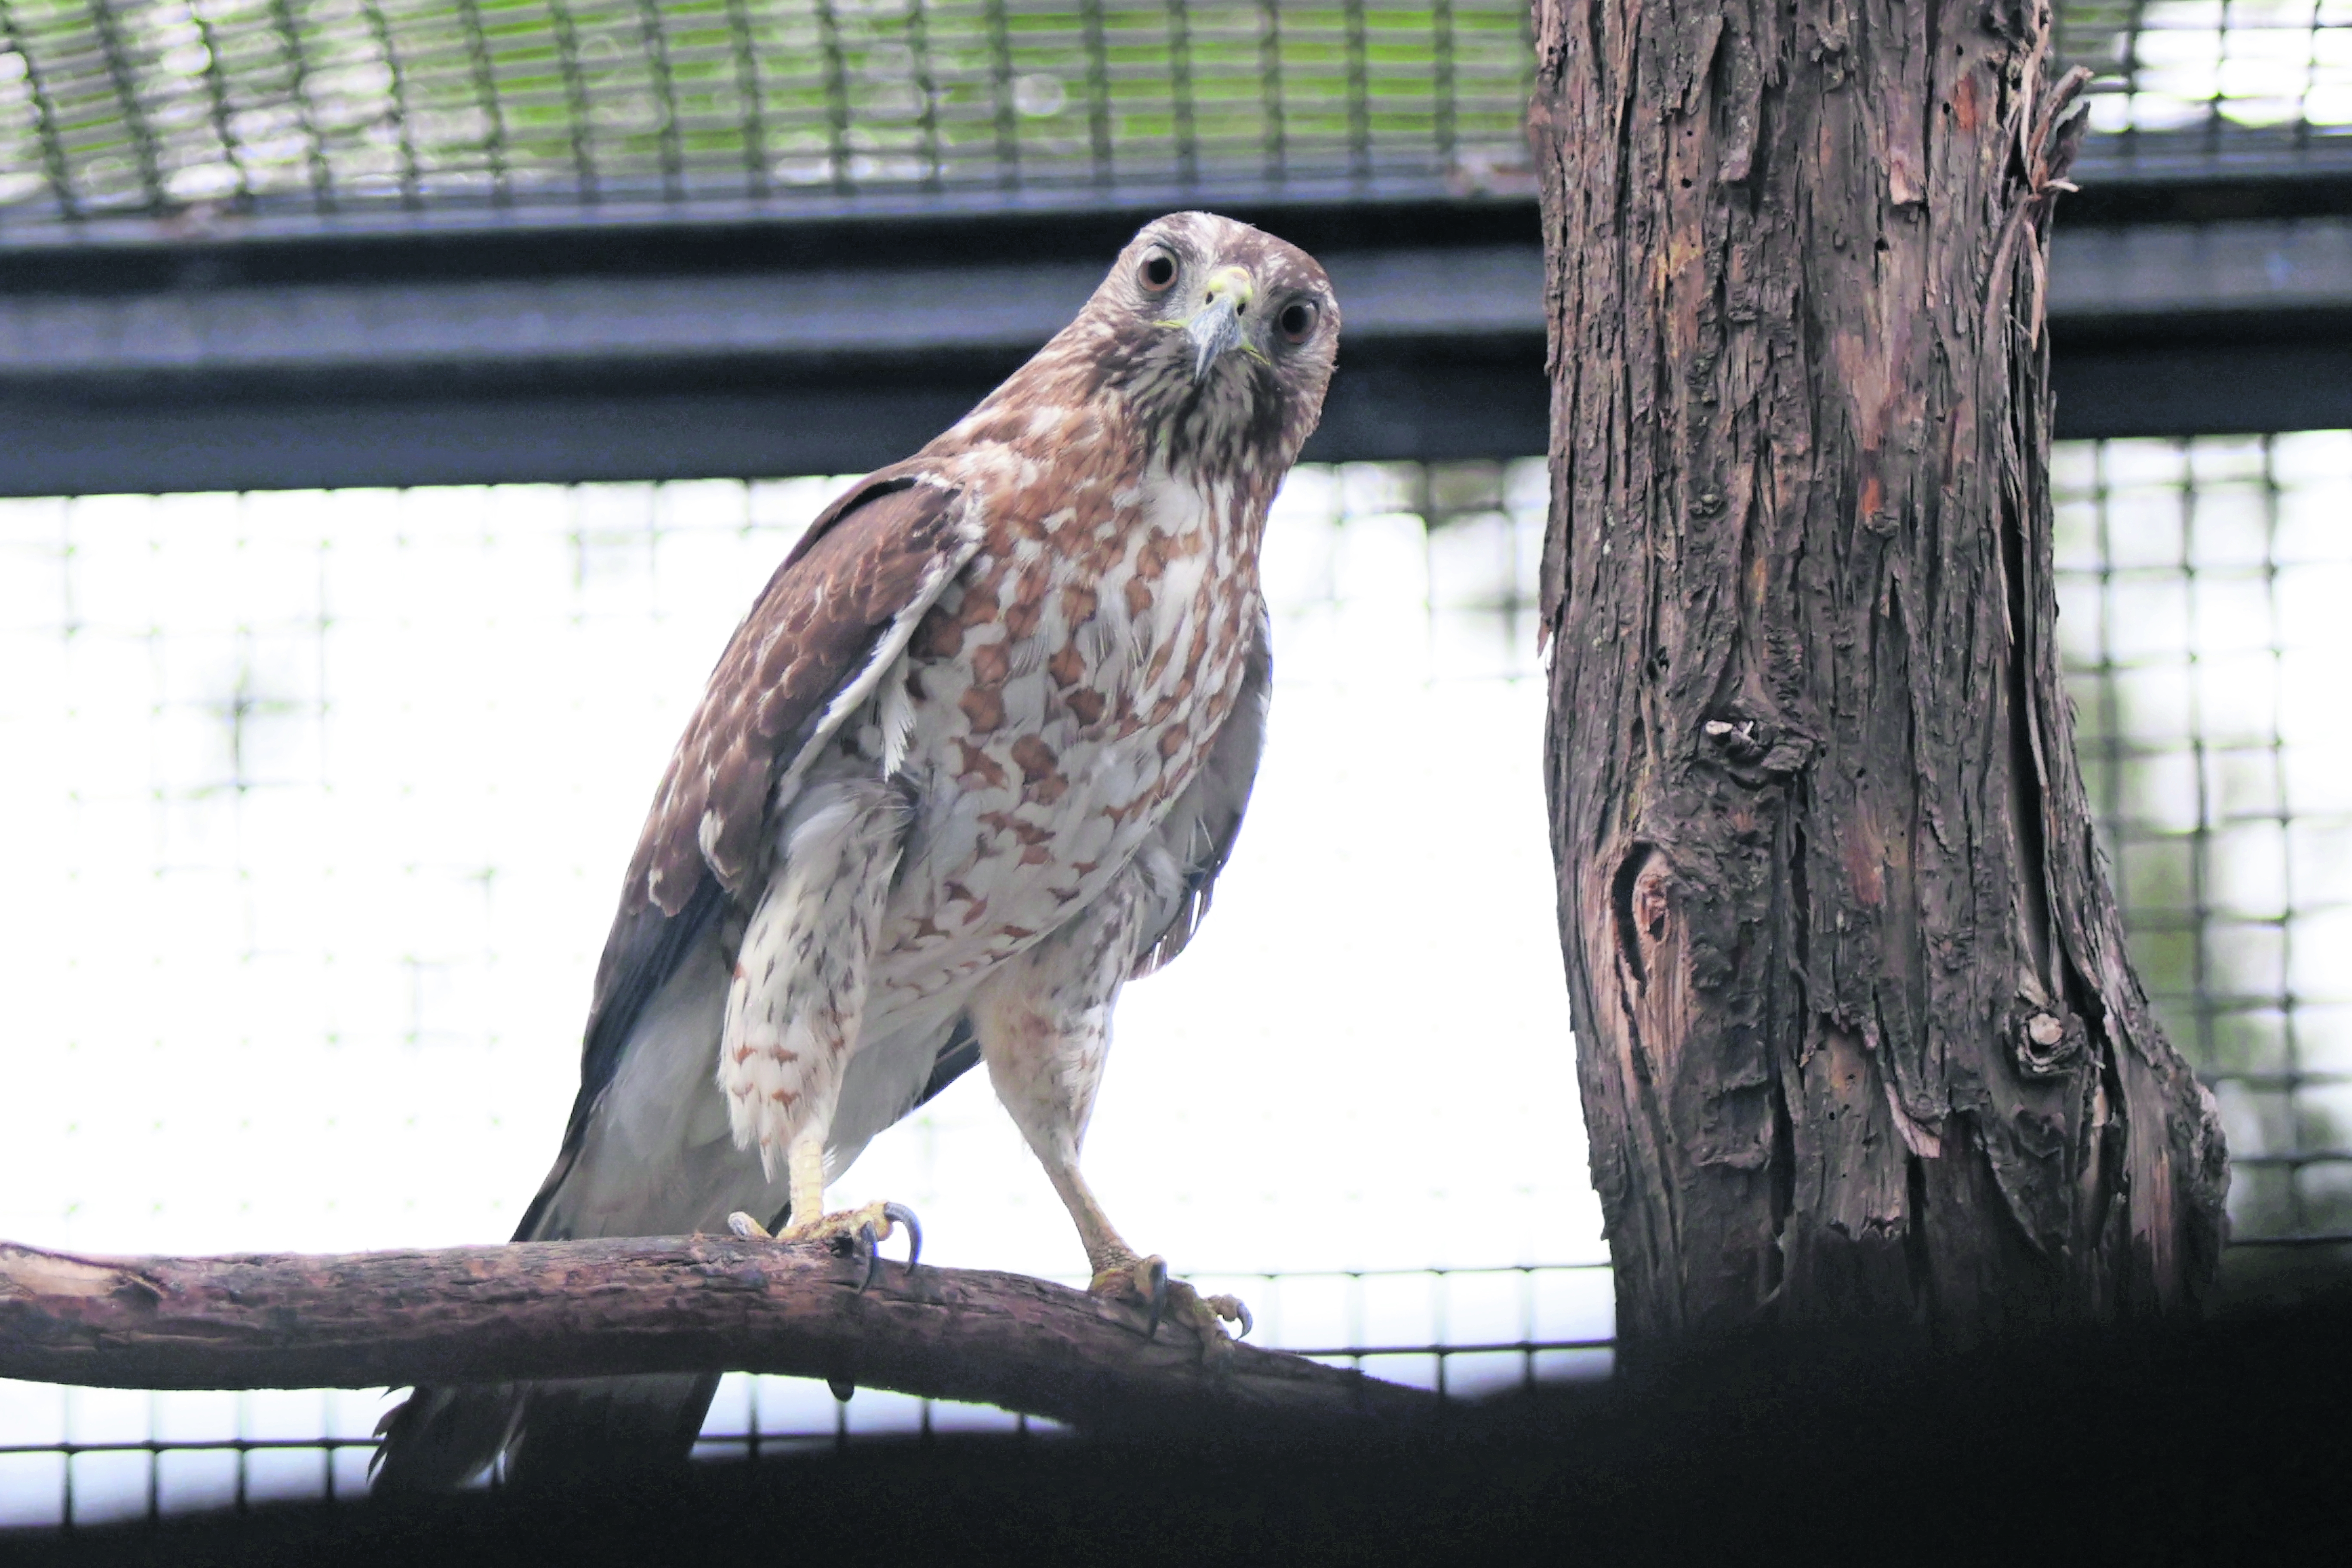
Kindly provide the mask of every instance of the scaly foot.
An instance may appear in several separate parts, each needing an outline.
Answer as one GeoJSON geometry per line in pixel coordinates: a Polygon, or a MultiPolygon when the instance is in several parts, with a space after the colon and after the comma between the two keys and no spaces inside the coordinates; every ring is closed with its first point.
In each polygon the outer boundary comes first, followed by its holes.
{"type": "Polygon", "coordinates": [[[1230,1353],[1233,1339],[1222,1326],[1227,1321],[1239,1323],[1241,1336],[1248,1334],[1255,1323],[1246,1306],[1232,1295],[1202,1296],[1191,1284],[1170,1278],[1164,1259],[1157,1256],[1116,1259],[1097,1272],[1089,1285],[1089,1294],[1105,1299],[1131,1300],[1146,1308],[1146,1338],[1154,1338],[1161,1321],[1173,1321],[1192,1329],[1200,1341],[1204,1358],[1230,1353]]]}
{"type": "Polygon", "coordinates": [[[806,1221],[794,1220],[779,1235],[773,1235],[748,1214],[739,1211],[729,1215],[728,1226],[740,1238],[791,1241],[828,1240],[864,1262],[857,1293],[863,1293],[878,1275],[881,1264],[880,1243],[903,1225],[909,1235],[909,1250],[906,1267],[911,1271],[919,1261],[922,1241],[921,1228],[915,1214],[903,1205],[880,1201],[856,1209],[819,1215],[806,1221]]]}

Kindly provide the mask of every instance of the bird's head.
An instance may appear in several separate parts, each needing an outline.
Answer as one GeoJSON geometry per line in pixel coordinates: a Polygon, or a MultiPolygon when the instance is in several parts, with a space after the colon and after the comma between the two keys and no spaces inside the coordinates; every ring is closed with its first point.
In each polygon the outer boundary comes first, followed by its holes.
{"type": "Polygon", "coordinates": [[[1116,393],[1170,459],[1221,469],[1238,466],[1277,477],[1291,464],[1318,421],[1336,356],[1340,317],[1328,277],[1306,251],[1250,226],[1206,213],[1183,211],[1150,223],[1129,243],[1070,331],[1099,370],[1101,389],[1116,393]]]}

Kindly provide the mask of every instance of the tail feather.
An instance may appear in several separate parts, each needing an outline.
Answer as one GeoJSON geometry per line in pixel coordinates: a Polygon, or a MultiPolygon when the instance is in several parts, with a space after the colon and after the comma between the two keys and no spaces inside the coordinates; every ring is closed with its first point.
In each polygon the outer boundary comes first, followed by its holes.
{"type": "Polygon", "coordinates": [[[419,1492],[452,1489],[467,1483],[489,1466],[507,1444],[524,1405],[525,1388],[518,1384],[415,1389],[407,1401],[387,1413],[375,1429],[381,1443],[371,1464],[372,1485],[378,1492],[419,1492]]]}
{"type": "Polygon", "coordinates": [[[716,1373],[649,1375],[418,1389],[380,1423],[373,1485],[379,1493],[410,1493],[455,1489],[481,1474],[505,1451],[508,1481],[520,1488],[574,1483],[589,1475],[639,1474],[674,1468],[688,1459],[717,1389],[719,1376],[716,1373]]]}
{"type": "Polygon", "coordinates": [[[687,1462],[717,1390],[719,1374],[687,1373],[541,1382],[530,1387],[508,1454],[509,1476],[519,1488],[576,1483],[583,1475],[632,1476],[674,1469],[687,1462]]]}
{"type": "MultiPolygon", "coordinates": [[[[708,954],[681,965],[630,1030],[627,1062],[600,1099],[575,1114],[562,1150],[514,1236],[519,1242],[592,1236],[659,1236],[721,1226],[731,1209],[771,1210],[770,1229],[782,1230],[790,1213],[782,1190],[735,1148],[710,1080],[729,971],[708,954]]],[[[425,1491],[461,1487],[505,1455],[507,1480],[531,1487],[593,1475],[638,1475],[684,1463],[719,1386],[717,1373],[667,1373],[473,1385],[420,1386],[379,1425],[373,1483],[379,1491],[425,1491]]],[[[960,1017],[937,1021],[935,1037],[918,1038],[920,1093],[891,1103],[877,1126],[902,1115],[978,1060],[967,1023],[960,1017]]]]}
{"type": "MultiPolygon", "coordinates": [[[[466,1485],[505,1454],[509,1481],[524,1487],[576,1479],[583,1474],[634,1475],[674,1467],[687,1460],[720,1381],[717,1373],[686,1373],[420,1387],[378,1423],[380,1444],[371,1465],[373,1489],[386,1493],[449,1490],[466,1485]]],[[[572,1234],[572,1227],[543,1194],[516,1239],[561,1239],[572,1234]]],[[[791,1212],[788,1205],[776,1211],[770,1228],[782,1230],[791,1212]]]]}

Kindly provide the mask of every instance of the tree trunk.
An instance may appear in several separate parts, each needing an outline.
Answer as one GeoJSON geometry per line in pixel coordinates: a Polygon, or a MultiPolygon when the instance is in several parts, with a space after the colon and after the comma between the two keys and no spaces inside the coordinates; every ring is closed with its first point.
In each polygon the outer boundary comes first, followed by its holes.
{"type": "Polygon", "coordinates": [[[2050,83],[2048,8],[2021,1],[1537,0],[1538,78],[1531,116],[1549,252],[1553,484],[1542,605],[1552,650],[1548,768],[1563,937],[1592,1165],[1617,1270],[1620,1332],[1628,1346],[1837,1321],[1961,1342],[2026,1323],[2172,1309],[2197,1300],[2217,1268],[2228,1166],[2210,1100],[2158,1031],[2131,966],[2093,831],[2057,662],[2047,473],[2051,406],[2042,293],[2050,216],[2081,122],[2061,122],[2082,75],[2050,83]]]}

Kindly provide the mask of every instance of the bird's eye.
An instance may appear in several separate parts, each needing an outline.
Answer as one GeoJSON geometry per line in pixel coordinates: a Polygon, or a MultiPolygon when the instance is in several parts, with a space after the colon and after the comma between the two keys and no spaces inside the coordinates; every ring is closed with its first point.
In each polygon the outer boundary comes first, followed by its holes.
{"type": "Polygon", "coordinates": [[[1283,309],[1277,319],[1277,327],[1286,340],[1293,344],[1302,342],[1314,331],[1319,317],[1319,310],[1313,302],[1306,300],[1294,300],[1283,309]]]}
{"type": "Polygon", "coordinates": [[[1138,279],[1144,289],[1154,293],[1163,292],[1173,283],[1178,270],[1176,259],[1168,251],[1156,249],[1145,258],[1139,268],[1138,279]]]}

